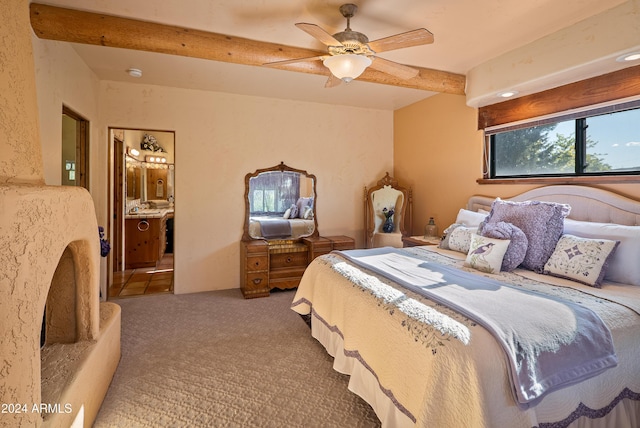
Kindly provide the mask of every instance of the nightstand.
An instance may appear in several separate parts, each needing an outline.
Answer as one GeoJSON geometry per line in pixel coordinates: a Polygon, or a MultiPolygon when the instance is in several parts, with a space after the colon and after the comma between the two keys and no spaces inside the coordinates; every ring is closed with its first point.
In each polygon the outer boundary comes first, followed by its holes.
{"type": "Polygon", "coordinates": [[[438,245],[440,242],[440,238],[435,237],[433,238],[426,238],[423,236],[408,236],[402,238],[403,243],[403,247],[425,246],[426,245],[438,245]]]}

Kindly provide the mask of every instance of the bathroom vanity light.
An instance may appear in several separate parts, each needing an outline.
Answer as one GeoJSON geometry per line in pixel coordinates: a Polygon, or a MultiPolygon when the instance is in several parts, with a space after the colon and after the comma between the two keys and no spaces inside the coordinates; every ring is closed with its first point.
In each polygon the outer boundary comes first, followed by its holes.
{"type": "Polygon", "coordinates": [[[127,147],[126,151],[129,156],[137,160],[138,160],[138,156],[140,155],[140,152],[136,149],[132,147],[127,146],[127,147]]]}
{"type": "Polygon", "coordinates": [[[167,163],[167,159],[165,157],[159,156],[151,156],[149,155],[145,157],[145,161],[151,163],[167,163]]]}

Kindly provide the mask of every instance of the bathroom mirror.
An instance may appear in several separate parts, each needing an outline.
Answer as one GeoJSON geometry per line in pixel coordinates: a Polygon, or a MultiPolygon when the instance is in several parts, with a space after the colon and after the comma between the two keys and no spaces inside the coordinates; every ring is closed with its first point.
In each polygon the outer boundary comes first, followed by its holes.
{"type": "Polygon", "coordinates": [[[174,191],[174,146],[173,133],[159,131],[123,130],[126,146],[125,166],[126,170],[126,200],[138,200],[142,203],[155,200],[165,200],[173,202],[175,198],[174,191]],[[145,143],[150,137],[155,144],[156,151],[145,143]]]}
{"type": "Polygon", "coordinates": [[[140,199],[141,197],[142,182],[141,173],[142,171],[141,162],[127,155],[125,159],[126,177],[126,195],[127,199],[140,199]]]}
{"type": "Polygon", "coordinates": [[[304,237],[318,236],[316,208],[317,204],[316,185],[316,177],[303,170],[292,168],[282,163],[270,168],[260,169],[245,176],[245,218],[243,240],[263,239],[268,240],[297,240],[304,237]]]}

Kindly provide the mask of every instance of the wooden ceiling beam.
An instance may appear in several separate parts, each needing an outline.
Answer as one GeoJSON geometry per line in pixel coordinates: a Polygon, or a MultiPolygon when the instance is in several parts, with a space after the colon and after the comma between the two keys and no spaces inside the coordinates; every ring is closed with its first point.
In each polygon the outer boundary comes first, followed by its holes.
{"type": "MultiPolygon", "coordinates": [[[[35,3],[30,3],[31,25],[36,35],[43,39],[144,51],[256,66],[271,62],[322,55],[326,52],[288,46],[181,27],[132,19],[35,3]]],[[[369,68],[357,80],[436,92],[464,95],[466,77],[463,75],[425,68],[412,66],[420,71],[415,78],[404,80],[369,68]]],[[[311,61],[278,66],[279,69],[328,76],[329,70],[319,61],[311,61]]]]}

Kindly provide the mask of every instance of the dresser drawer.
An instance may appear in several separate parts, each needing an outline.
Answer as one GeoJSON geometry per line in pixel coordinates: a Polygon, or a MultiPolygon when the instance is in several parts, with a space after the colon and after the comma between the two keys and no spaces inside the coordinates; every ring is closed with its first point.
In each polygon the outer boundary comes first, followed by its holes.
{"type": "Polygon", "coordinates": [[[258,256],[246,256],[246,268],[248,272],[255,271],[264,271],[268,270],[268,255],[262,255],[258,256]]]}
{"type": "Polygon", "coordinates": [[[297,267],[299,266],[304,267],[308,264],[307,257],[308,259],[307,252],[297,252],[293,253],[285,253],[271,254],[270,268],[273,269],[289,267],[297,267]]]}
{"type": "Polygon", "coordinates": [[[332,242],[332,246],[334,250],[350,250],[355,249],[355,240],[347,236],[342,235],[340,236],[332,236],[326,237],[332,242]]]}
{"type": "Polygon", "coordinates": [[[246,283],[245,285],[247,289],[252,290],[257,290],[268,289],[269,285],[268,272],[258,272],[254,273],[246,273],[246,283]]]}

